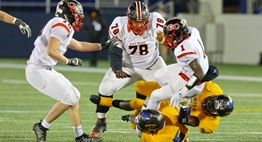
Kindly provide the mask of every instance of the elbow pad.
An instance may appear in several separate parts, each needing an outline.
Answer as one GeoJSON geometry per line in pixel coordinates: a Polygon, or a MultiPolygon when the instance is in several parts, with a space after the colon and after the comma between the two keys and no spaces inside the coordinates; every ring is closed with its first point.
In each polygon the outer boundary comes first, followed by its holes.
{"type": "Polygon", "coordinates": [[[123,49],[120,48],[116,46],[114,46],[110,48],[109,49],[108,57],[110,66],[114,72],[118,70],[122,70],[122,55],[123,49]]]}

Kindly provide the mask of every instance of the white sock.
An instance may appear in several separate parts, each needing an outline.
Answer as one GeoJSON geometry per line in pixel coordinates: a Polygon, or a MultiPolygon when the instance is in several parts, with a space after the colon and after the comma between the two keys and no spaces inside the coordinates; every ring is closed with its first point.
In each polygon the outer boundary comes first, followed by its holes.
{"type": "Polygon", "coordinates": [[[99,119],[104,118],[106,118],[106,113],[97,113],[99,119]]]}
{"type": "Polygon", "coordinates": [[[41,124],[43,127],[48,129],[51,124],[49,123],[44,119],[41,123],[41,124]]]}
{"type": "Polygon", "coordinates": [[[75,134],[76,137],[78,137],[82,135],[83,135],[84,132],[83,131],[81,125],[77,126],[73,126],[73,130],[75,134]]]}

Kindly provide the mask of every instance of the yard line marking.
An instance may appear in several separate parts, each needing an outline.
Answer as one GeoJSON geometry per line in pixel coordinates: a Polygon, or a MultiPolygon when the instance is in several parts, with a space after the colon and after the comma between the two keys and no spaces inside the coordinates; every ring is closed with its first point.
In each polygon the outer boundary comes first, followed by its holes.
{"type": "MultiPolygon", "coordinates": [[[[90,68],[86,67],[80,68],[76,68],[67,66],[63,66],[57,65],[59,66],[55,66],[55,69],[59,71],[63,71],[78,72],[82,72],[99,73],[107,73],[105,72],[109,69],[105,68],[90,68]]],[[[244,76],[238,76],[224,75],[220,75],[215,79],[226,80],[244,81],[262,82],[262,77],[244,76]]],[[[10,63],[0,63],[0,68],[7,68],[20,69],[24,69],[26,65],[27,64],[10,63]]]]}
{"type": "MultiPolygon", "coordinates": [[[[25,80],[16,80],[4,79],[3,78],[2,83],[13,84],[30,84],[25,80]]],[[[75,81],[77,82],[71,81],[73,85],[87,85],[98,86],[99,85],[98,81],[97,83],[93,82],[79,82],[75,81]]]]}

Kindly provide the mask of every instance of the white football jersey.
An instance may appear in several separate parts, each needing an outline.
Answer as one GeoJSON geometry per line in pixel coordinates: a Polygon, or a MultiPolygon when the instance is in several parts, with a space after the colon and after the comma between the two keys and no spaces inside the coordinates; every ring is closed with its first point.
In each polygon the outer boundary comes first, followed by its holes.
{"type": "Polygon", "coordinates": [[[157,40],[156,41],[157,33],[163,30],[163,26],[165,22],[165,20],[160,14],[156,12],[155,12],[150,13],[148,28],[142,36],[136,35],[134,34],[130,28],[128,28],[128,17],[126,16],[120,16],[115,18],[111,24],[109,28],[109,34],[111,37],[116,36],[119,38],[118,44],[118,48],[119,47],[123,49],[123,57],[122,61],[131,66],[132,67],[136,68],[145,69],[150,67],[154,64],[157,59],[159,55],[159,44],[157,40]]]}
{"type": "Polygon", "coordinates": [[[49,56],[46,51],[47,49],[48,42],[50,37],[54,37],[58,39],[61,43],[60,48],[59,46],[59,51],[61,54],[65,54],[66,51],[74,33],[74,31],[69,22],[68,22],[62,18],[58,17],[55,17],[48,21],[48,22],[43,28],[36,40],[35,39],[34,46],[35,46],[33,50],[29,60],[28,59],[27,64],[34,64],[38,66],[50,67],[53,68],[57,63],[57,61],[49,56]]]}
{"type": "Polygon", "coordinates": [[[208,57],[205,53],[205,51],[203,43],[201,39],[199,31],[195,28],[193,27],[189,27],[190,32],[191,30],[191,35],[176,47],[174,51],[174,54],[176,58],[177,63],[181,65],[182,66],[181,71],[183,73],[189,78],[191,78],[194,73],[194,71],[190,68],[189,63],[195,59],[197,58],[200,65],[201,66],[204,73],[205,75],[209,67],[208,58],[208,57]]]}

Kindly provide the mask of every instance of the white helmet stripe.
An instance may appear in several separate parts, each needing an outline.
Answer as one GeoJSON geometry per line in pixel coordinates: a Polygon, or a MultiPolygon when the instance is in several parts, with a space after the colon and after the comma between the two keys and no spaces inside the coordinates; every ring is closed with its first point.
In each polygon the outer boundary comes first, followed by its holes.
{"type": "Polygon", "coordinates": [[[140,20],[142,19],[142,15],[141,11],[142,13],[141,6],[141,2],[140,1],[136,1],[136,5],[137,9],[136,8],[137,12],[137,19],[140,20]]]}

